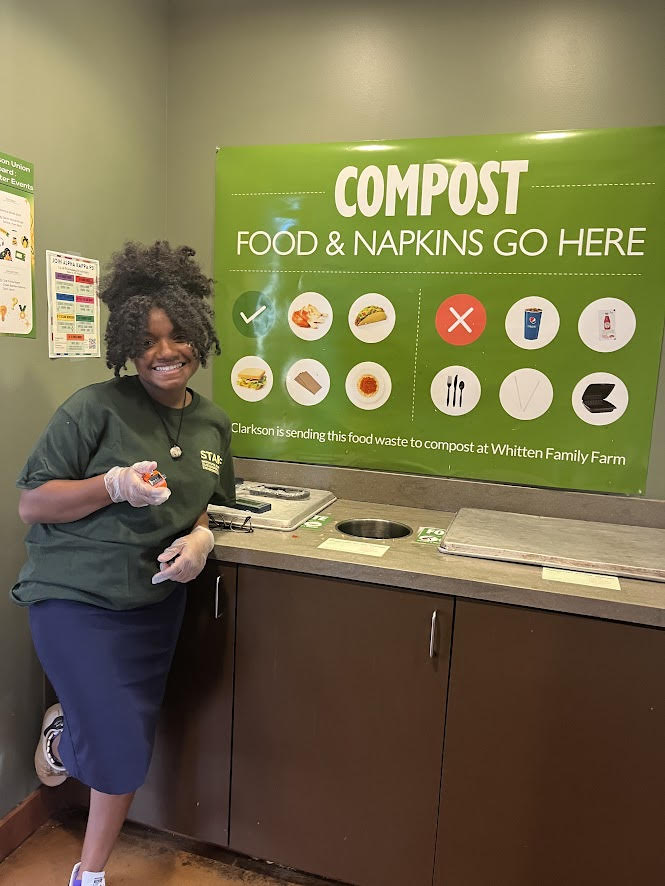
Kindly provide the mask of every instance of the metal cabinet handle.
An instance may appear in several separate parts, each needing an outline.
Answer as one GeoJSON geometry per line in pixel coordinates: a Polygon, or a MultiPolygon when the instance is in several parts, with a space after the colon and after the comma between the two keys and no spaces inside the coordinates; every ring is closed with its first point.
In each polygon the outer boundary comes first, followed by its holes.
{"type": "Polygon", "coordinates": [[[224,611],[220,611],[219,605],[220,589],[220,583],[221,575],[216,576],[215,589],[215,594],[214,617],[217,621],[222,615],[224,611]]]}
{"type": "Polygon", "coordinates": [[[435,610],[432,615],[430,636],[429,655],[432,660],[437,654],[435,647],[435,643],[437,623],[437,611],[435,610]]]}

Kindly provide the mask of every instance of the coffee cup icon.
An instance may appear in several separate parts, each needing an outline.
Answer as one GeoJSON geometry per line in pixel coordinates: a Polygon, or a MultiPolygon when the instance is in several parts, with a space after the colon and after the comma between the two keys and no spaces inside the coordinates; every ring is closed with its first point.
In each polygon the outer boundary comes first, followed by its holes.
{"type": "Polygon", "coordinates": [[[542,314],[542,309],[538,308],[525,308],[524,327],[524,338],[527,340],[536,340],[538,337],[542,314]]]}

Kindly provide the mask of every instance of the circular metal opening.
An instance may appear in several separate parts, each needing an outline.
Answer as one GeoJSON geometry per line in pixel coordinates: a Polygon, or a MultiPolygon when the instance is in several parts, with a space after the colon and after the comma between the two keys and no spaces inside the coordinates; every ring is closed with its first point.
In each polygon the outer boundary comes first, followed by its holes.
{"type": "Polygon", "coordinates": [[[378,539],[390,539],[401,538],[410,535],[412,531],[409,527],[403,524],[386,520],[365,518],[363,519],[355,519],[343,521],[337,524],[336,529],[344,534],[356,537],[378,539]]]}

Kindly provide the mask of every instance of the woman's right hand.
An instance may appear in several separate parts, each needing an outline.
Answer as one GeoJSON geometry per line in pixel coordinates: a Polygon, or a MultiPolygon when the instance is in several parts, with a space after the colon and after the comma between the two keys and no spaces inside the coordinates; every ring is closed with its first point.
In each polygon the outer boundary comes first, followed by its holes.
{"type": "Polygon", "coordinates": [[[104,476],[105,486],[112,501],[116,503],[126,501],[133,507],[141,507],[163,504],[170,496],[171,490],[165,487],[153,487],[143,479],[144,475],[155,470],[157,466],[156,461],[142,461],[127,467],[114,466],[104,476]]]}

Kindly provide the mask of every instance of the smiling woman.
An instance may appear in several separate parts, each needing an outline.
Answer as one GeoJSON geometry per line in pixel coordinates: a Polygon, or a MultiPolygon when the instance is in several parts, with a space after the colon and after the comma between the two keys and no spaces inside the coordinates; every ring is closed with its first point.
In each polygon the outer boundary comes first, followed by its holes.
{"type": "Polygon", "coordinates": [[[199,359],[190,342],[186,340],[186,335],[174,331],[173,324],[163,309],[155,307],[151,309],[147,319],[147,326],[144,343],[145,350],[134,361],[139,379],[150,396],[164,406],[177,407],[187,404],[188,397],[186,383],[199,367],[199,359]]]}
{"type": "Polygon", "coordinates": [[[159,241],[148,248],[131,242],[113,257],[110,270],[103,282],[100,297],[109,307],[110,315],[106,333],[107,351],[107,364],[119,376],[128,359],[140,358],[166,336],[174,343],[189,343],[201,365],[205,366],[209,353],[220,354],[219,343],[214,329],[212,309],[207,302],[212,293],[212,281],[205,277],[193,259],[194,251],[185,246],[174,250],[167,243],[159,241]],[[155,328],[150,328],[153,309],[162,312],[155,328]],[[172,324],[171,330],[164,328],[164,318],[172,324]]]}
{"type": "Polygon", "coordinates": [[[28,558],[11,593],[16,603],[30,607],[30,624],[36,651],[60,701],[46,712],[35,757],[37,775],[44,784],[57,785],[70,775],[91,788],[90,814],[81,860],[72,873],[70,886],[105,882],[103,870],[136,789],[143,783],[151,755],[157,718],[184,610],[185,584],[199,575],[214,544],[207,517],[207,504],[231,504],[235,497],[228,417],[221,409],[186,386],[191,377],[219,347],[210,306],[211,283],[193,260],[194,251],[158,242],[147,248],[131,242],[113,257],[99,296],[110,308],[106,335],[107,365],[115,371],[113,379],[78,390],[56,411],[19,476],[21,518],[31,526],[26,539],[28,558]],[[136,375],[121,374],[129,360],[135,364],[136,375]],[[149,482],[159,464],[164,482],[149,482]]]}

